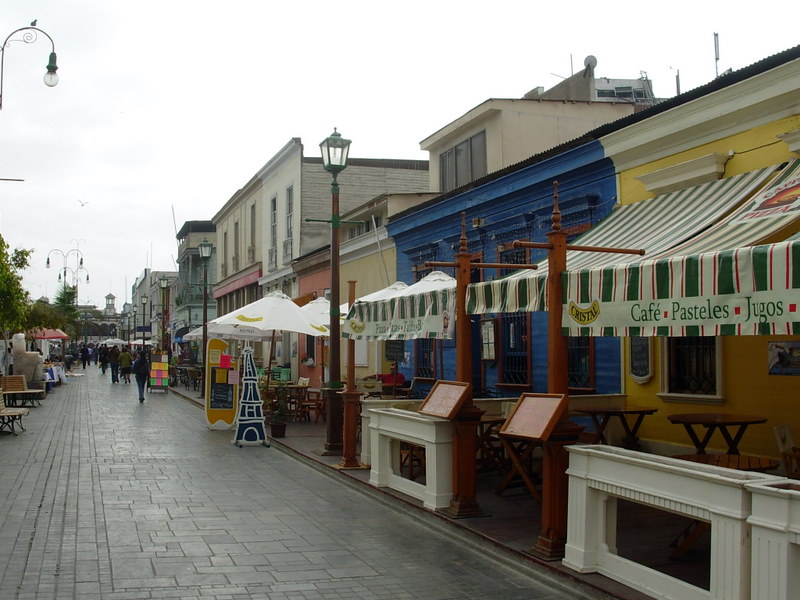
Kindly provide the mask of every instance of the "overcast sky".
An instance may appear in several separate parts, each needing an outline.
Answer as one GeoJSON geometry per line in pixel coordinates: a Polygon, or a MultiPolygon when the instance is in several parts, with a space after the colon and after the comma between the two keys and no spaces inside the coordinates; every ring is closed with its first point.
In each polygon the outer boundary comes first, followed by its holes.
{"type": "MultiPolygon", "coordinates": [[[[0,114],[0,178],[25,181],[0,181],[0,232],[12,247],[34,248],[33,265],[25,274],[25,284],[34,298],[56,295],[58,270],[65,264],[59,251],[50,253],[53,269],[43,268],[49,251],[80,249],[91,284],[80,272],[79,301],[104,306],[107,293],[116,295],[118,311],[144,267],[175,271],[176,231],[185,221],[211,219],[218,209],[294,136],[303,139],[307,155],[318,156],[318,143],[336,128],[351,141],[352,157],[427,159],[418,142],[488,98],[518,98],[537,86],[550,87],[581,68],[587,54],[597,56],[596,76],[635,78],[644,72],[652,79],[657,97],[673,96],[678,70],[683,92],[708,82],[716,75],[713,32],[720,33],[719,71],[737,69],[798,44],[796,29],[787,25],[797,6],[787,0],[772,1],[768,10],[742,2],[723,4],[680,0],[664,3],[572,1],[543,8],[538,1],[407,0],[403,2],[227,0],[223,3],[172,0],[4,0],[0,6],[0,38],[34,21],[53,38],[58,56],[59,86],[48,89],[42,82],[51,46],[45,37],[30,45],[15,41],[5,51],[3,105],[0,114]]],[[[67,265],[76,266],[73,252],[67,265]]]]}

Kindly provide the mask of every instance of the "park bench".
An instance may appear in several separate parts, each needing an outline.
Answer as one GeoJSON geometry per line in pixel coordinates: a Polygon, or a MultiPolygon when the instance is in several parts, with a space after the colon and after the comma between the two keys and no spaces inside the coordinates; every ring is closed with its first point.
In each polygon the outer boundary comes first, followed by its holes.
{"type": "Polygon", "coordinates": [[[7,376],[0,376],[0,386],[3,390],[4,395],[4,399],[15,407],[19,401],[19,405],[24,407],[27,404],[34,408],[34,402],[39,402],[45,396],[45,389],[32,389],[28,388],[26,379],[24,375],[9,375],[7,376]]]}
{"type": "Polygon", "coordinates": [[[4,399],[4,393],[0,390],[0,402],[3,402],[0,406],[0,432],[7,431],[15,435],[17,435],[15,427],[17,423],[24,432],[26,430],[22,424],[22,417],[29,414],[29,408],[6,407],[4,399]]]}

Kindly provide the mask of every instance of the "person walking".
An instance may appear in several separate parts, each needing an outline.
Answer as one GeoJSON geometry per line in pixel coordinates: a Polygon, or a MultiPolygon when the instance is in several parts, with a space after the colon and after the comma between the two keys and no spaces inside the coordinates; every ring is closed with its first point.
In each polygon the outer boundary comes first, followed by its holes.
{"type": "Polygon", "coordinates": [[[108,367],[108,352],[109,350],[106,345],[101,345],[98,352],[99,356],[99,361],[101,368],[103,374],[105,374],[108,367]]]}
{"type": "Polygon", "coordinates": [[[138,389],[140,403],[144,403],[144,391],[149,375],[150,368],[146,350],[139,350],[137,359],[133,362],[133,372],[134,372],[138,389]]]}
{"type": "Polygon", "coordinates": [[[80,350],[80,356],[82,364],[82,368],[86,370],[87,363],[89,363],[91,359],[91,354],[89,348],[85,345],[83,345],[80,350]]]}
{"type": "Polygon", "coordinates": [[[124,346],[122,351],[119,356],[119,366],[123,381],[126,383],[130,383],[131,381],[130,377],[133,358],[129,351],[128,346],[124,346]]]}
{"type": "Polygon", "coordinates": [[[111,375],[112,383],[119,383],[119,371],[120,363],[119,365],[120,349],[115,345],[109,350],[107,358],[111,371],[111,375]]]}

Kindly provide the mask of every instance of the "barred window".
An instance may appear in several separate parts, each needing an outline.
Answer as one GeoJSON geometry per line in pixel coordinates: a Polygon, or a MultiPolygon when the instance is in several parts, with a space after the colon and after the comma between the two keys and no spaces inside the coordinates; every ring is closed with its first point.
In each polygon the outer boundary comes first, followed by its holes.
{"type": "Polygon", "coordinates": [[[668,393],[702,395],[713,396],[717,394],[716,341],[714,337],[677,337],[667,339],[668,367],[668,393]]]}

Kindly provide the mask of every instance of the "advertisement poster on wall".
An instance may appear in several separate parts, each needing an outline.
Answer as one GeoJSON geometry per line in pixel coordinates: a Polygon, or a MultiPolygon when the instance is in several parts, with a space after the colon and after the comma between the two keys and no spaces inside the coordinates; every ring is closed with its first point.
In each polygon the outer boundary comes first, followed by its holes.
{"type": "Polygon", "coordinates": [[[768,346],[769,375],[779,375],[800,376],[800,342],[792,341],[769,341],[768,346]]]}

